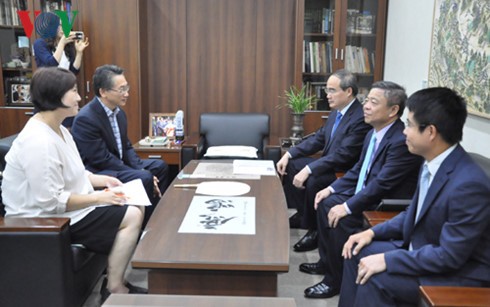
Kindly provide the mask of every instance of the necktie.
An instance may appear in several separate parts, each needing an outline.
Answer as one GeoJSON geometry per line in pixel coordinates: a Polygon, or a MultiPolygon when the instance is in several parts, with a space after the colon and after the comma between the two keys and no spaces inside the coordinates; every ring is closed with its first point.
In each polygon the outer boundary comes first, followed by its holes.
{"type": "Polygon", "coordinates": [[[365,179],[367,174],[368,168],[374,155],[374,150],[376,142],[376,136],[374,132],[373,133],[371,139],[366,152],[359,176],[356,188],[355,193],[358,193],[363,188],[365,179]]]}
{"type": "Polygon", "coordinates": [[[333,136],[342,118],[342,114],[341,112],[337,112],[336,118],[334,124],[334,125],[331,132],[331,137],[333,136]]]}
{"type": "Polygon", "coordinates": [[[421,176],[419,188],[419,193],[417,205],[417,209],[416,214],[415,221],[418,221],[421,210],[422,209],[429,186],[430,172],[429,172],[427,164],[424,164],[421,176]]]}
{"type": "Polygon", "coordinates": [[[117,122],[116,114],[115,112],[110,116],[109,117],[111,125],[117,145],[120,157],[122,160],[122,144],[121,137],[119,129],[117,122]]]}

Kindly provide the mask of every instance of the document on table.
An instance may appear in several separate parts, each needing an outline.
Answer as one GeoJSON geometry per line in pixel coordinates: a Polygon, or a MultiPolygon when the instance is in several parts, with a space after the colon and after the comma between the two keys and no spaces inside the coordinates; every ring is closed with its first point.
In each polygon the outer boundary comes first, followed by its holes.
{"type": "Polygon", "coordinates": [[[232,197],[194,196],[178,231],[180,233],[192,233],[223,234],[253,235],[256,233],[255,228],[255,197],[232,197]]]}
{"type": "Polygon", "coordinates": [[[233,160],[233,174],[237,175],[250,174],[255,174],[269,176],[276,176],[276,173],[273,161],[269,160],[233,160]]]}
{"type": "Polygon", "coordinates": [[[214,163],[200,162],[197,166],[193,173],[188,178],[199,178],[222,179],[230,179],[253,180],[260,180],[260,174],[233,174],[233,164],[229,163],[214,163]]]}
{"type": "Polygon", "coordinates": [[[144,187],[141,179],[136,179],[125,183],[121,186],[111,188],[108,190],[114,190],[112,191],[123,193],[127,200],[126,205],[150,206],[152,205],[147,195],[146,191],[144,187]]]}

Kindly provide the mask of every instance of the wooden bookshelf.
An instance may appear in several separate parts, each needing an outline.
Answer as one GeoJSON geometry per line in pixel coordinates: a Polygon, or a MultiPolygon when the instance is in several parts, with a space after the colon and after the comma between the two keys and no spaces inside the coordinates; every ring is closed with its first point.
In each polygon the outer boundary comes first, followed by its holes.
{"type": "Polygon", "coordinates": [[[372,83],[383,79],[384,49],[385,34],[386,28],[387,0],[350,1],[346,0],[298,0],[297,47],[298,52],[296,60],[296,68],[298,72],[295,79],[297,86],[309,83],[314,94],[319,93],[319,110],[324,110],[324,105],[328,106],[325,95],[321,91],[331,73],[344,67],[357,75],[360,89],[359,99],[363,99],[372,83]]]}

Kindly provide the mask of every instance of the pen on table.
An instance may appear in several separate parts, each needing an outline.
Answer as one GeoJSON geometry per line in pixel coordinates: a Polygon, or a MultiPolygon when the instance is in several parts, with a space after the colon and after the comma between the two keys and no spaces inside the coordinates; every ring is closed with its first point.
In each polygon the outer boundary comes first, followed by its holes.
{"type": "Polygon", "coordinates": [[[197,188],[199,185],[199,183],[195,184],[174,184],[173,187],[176,188],[197,188]]]}

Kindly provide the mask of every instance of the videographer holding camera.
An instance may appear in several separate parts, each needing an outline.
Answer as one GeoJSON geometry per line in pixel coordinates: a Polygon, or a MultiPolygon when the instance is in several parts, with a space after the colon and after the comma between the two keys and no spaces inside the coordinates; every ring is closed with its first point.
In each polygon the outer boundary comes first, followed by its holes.
{"type": "Polygon", "coordinates": [[[83,36],[83,32],[71,32],[67,38],[64,34],[60,22],[60,18],[54,13],[46,12],[41,14],[36,18],[35,25],[36,32],[42,37],[34,42],[33,49],[37,67],[56,66],[68,69],[77,75],[80,69],[83,56],[84,49],[89,45],[88,38],[83,36]]]}

